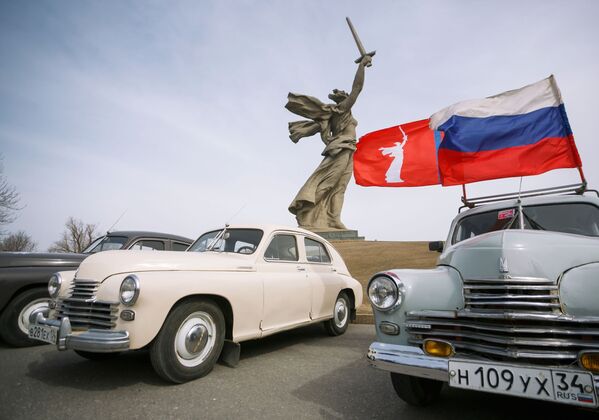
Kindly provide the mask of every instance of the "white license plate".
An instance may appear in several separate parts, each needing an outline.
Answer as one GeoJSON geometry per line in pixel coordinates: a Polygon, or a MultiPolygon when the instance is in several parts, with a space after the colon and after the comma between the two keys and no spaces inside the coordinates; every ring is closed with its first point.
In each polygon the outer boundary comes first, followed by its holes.
{"type": "Polygon", "coordinates": [[[551,401],[588,407],[597,407],[593,377],[590,373],[582,371],[565,370],[545,368],[533,368],[515,367],[511,365],[471,362],[449,361],[449,385],[458,388],[463,388],[551,401]]]}
{"type": "Polygon", "coordinates": [[[55,344],[57,343],[57,336],[58,328],[56,327],[41,325],[30,325],[29,330],[28,336],[31,338],[43,341],[48,343],[55,344]]]}

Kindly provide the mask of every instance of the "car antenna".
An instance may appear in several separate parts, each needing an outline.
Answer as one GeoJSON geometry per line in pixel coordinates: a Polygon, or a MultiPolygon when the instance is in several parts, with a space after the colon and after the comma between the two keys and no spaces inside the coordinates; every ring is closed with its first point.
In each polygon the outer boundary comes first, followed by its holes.
{"type": "Polygon", "coordinates": [[[247,202],[241,206],[238,211],[231,216],[225,224],[226,226],[230,225],[231,221],[246,207],[247,203],[247,202]]]}
{"type": "Polygon", "coordinates": [[[517,205],[518,203],[518,215],[520,227],[521,230],[524,229],[524,217],[522,204],[521,197],[522,183],[523,177],[520,177],[520,182],[519,187],[517,205]]]}
{"type": "Polygon", "coordinates": [[[107,231],[107,234],[111,232],[111,231],[117,223],[118,223],[128,210],[129,209],[125,209],[123,212],[117,219],[113,224],[107,231]]]}

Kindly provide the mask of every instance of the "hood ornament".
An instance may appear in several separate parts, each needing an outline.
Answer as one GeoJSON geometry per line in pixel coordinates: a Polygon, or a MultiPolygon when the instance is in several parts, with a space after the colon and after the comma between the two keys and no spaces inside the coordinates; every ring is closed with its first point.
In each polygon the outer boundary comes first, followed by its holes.
{"type": "Polygon", "coordinates": [[[509,274],[509,270],[508,266],[507,257],[500,257],[499,260],[499,271],[501,274],[501,278],[505,279],[512,278],[509,274]]]}

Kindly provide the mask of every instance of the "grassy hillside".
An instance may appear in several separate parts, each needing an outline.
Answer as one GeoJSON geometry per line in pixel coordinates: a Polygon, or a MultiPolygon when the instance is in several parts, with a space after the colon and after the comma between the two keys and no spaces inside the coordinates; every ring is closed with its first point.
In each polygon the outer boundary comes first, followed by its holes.
{"type": "Polygon", "coordinates": [[[370,312],[370,307],[367,296],[366,289],[367,284],[372,275],[380,271],[396,268],[433,268],[440,253],[428,251],[428,242],[402,242],[380,241],[331,241],[344,259],[353,277],[360,281],[363,287],[364,295],[363,307],[360,312],[370,312]]]}

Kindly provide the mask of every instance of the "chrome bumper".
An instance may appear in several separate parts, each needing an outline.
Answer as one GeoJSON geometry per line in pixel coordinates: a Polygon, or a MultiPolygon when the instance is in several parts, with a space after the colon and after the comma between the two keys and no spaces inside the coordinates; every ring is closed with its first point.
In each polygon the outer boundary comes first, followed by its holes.
{"type": "Polygon", "coordinates": [[[56,345],[58,350],[68,350],[68,349],[102,353],[118,352],[128,350],[130,345],[129,333],[126,331],[112,331],[97,329],[93,329],[77,334],[73,334],[69,318],[65,317],[61,320],[46,319],[40,312],[32,323],[40,325],[44,325],[58,328],[57,341],[56,345]]]}
{"type": "Polygon", "coordinates": [[[369,347],[367,356],[372,366],[384,370],[407,375],[432,379],[447,382],[449,381],[448,364],[448,360],[426,355],[419,347],[388,344],[379,342],[374,342],[369,347]]]}
{"type": "MultiPolygon", "coordinates": [[[[373,342],[369,347],[367,356],[371,365],[379,369],[402,374],[419,377],[432,379],[445,382],[449,382],[449,364],[448,359],[428,356],[418,347],[388,344],[379,342],[373,342]]],[[[593,374],[596,395],[599,395],[599,375],[593,374]]],[[[468,361],[465,359],[459,359],[463,361],[468,361]]]]}

